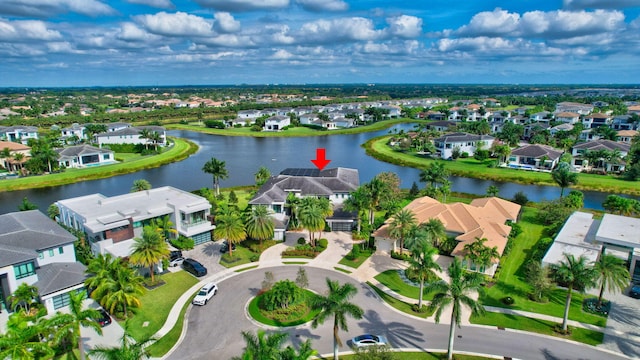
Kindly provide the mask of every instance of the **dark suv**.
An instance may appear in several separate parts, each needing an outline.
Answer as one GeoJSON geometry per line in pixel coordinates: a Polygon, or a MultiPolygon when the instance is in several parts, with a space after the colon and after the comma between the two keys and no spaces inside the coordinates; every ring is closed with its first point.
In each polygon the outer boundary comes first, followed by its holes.
{"type": "Polygon", "coordinates": [[[182,264],[183,269],[188,272],[197,277],[201,277],[206,275],[207,274],[207,270],[202,264],[195,260],[190,258],[186,258],[182,264]]]}

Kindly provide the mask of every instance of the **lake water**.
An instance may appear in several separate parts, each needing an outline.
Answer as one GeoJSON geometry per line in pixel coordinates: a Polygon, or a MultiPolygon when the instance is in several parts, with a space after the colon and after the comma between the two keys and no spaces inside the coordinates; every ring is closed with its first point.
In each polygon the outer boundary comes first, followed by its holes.
{"type": "MultiPolygon", "coordinates": [[[[347,135],[337,135],[312,137],[266,138],[218,136],[186,131],[170,131],[169,135],[189,139],[201,146],[197,153],[182,161],[155,168],[109,178],[47,188],[7,192],[0,192],[0,213],[14,212],[25,196],[43,211],[51,204],[58,200],[96,193],[111,196],[127,193],[136,179],[147,179],[154,188],[168,185],[188,191],[206,187],[212,187],[212,177],[202,171],[203,164],[212,157],[225,161],[230,178],[221,181],[221,187],[251,185],[255,183],[254,175],[261,166],[266,166],[273,175],[288,167],[305,168],[315,167],[310,160],[316,158],[316,148],[326,148],[326,158],[332,161],[327,167],[349,167],[358,169],[361,183],[368,182],[377,174],[387,171],[395,172],[400,177],[402,187],[409,188],[414,181],[421,187],[425,186],[419,182],[419,170],[385,163],[368,156],[360,145],[370,138],[387,134],[390,129],[375,132],[347,135]]],[[[500,190],[499,196],[510,199],[519,191],[525,192],[531,201],[548,200],[558,198],[560,191],[559,187],[515,184],[459,177],[451,177],[453,191],[477,194],[484,194],[490,185],[496,185],[500,190]]],[[[608,194],[599,192],[585,191],[585,207],[599,209],[608,194]]],[[[394,128],[408,130],[414,127],[410,124],[400,124],[394,128]]]]}

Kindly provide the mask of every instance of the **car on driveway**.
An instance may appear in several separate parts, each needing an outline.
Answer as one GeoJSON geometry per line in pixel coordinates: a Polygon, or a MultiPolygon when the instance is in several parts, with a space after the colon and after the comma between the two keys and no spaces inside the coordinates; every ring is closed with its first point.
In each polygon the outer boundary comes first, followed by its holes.
{"type": "Polygon", "coordinates": [[[215,283],[206,283],[201,289],[192,301],[192,304],[197,305],[206,305],[209,300],[217,293],[218,288],[215,283]]]}
{"type": "Polygon", "coordinates": [[[206,275],[207,274],[207,270],[201,263],[194,259],[189,258],[185,258],[182,264],[183,269],[188,272],[197,277],[201,277],[206,275]]]}
{"type": "Polygon", "coordinates": [[[112,320],[109,314],[105,309],[99,307],[98,311],[100,315],[101,316],[95,319],[98,322],[102,328],[112,323],[112,320]]]}
{"type": "Polygon", "coordinates": [[[371,346],[385,347],[389,345],[385,337],[380,335],[364,334],[359,336],[355,337],[351,340],[353,347],[358,348],[363,348],[371,346]]]}
{"type": "Polygon", "coordinates": [[[176,267],[180,265],[181,266],[185,259],[182,257],[177,257],[179,258],[170,259],[169,262],[169,266],[172,267],[176,267]]]}
{"type": "MultiPolygon", "coordinates": [[[[224,254],[224,253],[228,252],[229,248],[229,245],[227,241],[225,239],[225,242],[224,240],[220,249],[220,252],[224,254]]],[[[232,242],[232,247],[231,245],[232,250],[236,250],[236,244],[233,244],[232,242]]]]}
{"type": "Polygon", "coordinates": [[[633,298],[639,299],[640,297],[640,285],[635,285],[630,289],[629,294],[629,296],[633,298]]]}

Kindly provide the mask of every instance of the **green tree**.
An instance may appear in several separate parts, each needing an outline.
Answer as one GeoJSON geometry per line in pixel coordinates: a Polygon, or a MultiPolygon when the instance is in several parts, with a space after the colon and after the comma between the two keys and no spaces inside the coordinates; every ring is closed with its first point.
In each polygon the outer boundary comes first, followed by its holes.
{"type": "Polygon", "coordinates": [[[326,223],[325,218],[332,214],[332,209],[328,199],[324,198],[305,197],[300,200],[298,211],[298,215],[301,226],[305,228],[309,231],[310,241],[311,245],[315,247],[316,246],[315,233],[323,230],[326,223]]]}
{"type": "Polygon", "coordinates": [[[538,302],[544,300],[553,287],[550,277],[550,267],[542,266],[541,262],[532,260],[526,264],[526,277],[527,283],[531,286],[532,290],[530,295],[531,299],[538,302]]]}
{"type": "Polygon", "coordinates": [[[11,314],[7,323],[7,330],[4,334],[0,335],[0,359],[24,360],[45,359],[52,357],[54,354],[54,350],[48,342],[42,341],[46,332],[47,327],[42,319],[46,311],[42,311],[36,316],[29,316],[22,309],[12,314],[11,314]]]}
{"type": "Polygon", "coordinates": [[[255,178],[256,186],[260,187],[261,186],[271,177],[271,174],[268,168],[261,166],[258,171],[254,174],[255,178]]]}
{"type": "Polygon", "coordinates": [[[142,179],[138,179],[133,182],[132,188],[130,190],[131,193],[136,192],[138,192],[151,189],[152,187],[148,180],[142,179]]]}
{"type": "Polygon", "coordinates": [[[479,315],[484,312],[482,305],[471,297],[469,293],[482,290],[482,283],[484,279],[482,274],[474,272],[465,272],[460,261],[456,257],[448,268],[449,282],[443,280],[429,284],[425,289],[427,293],[435,293],[434,297],[429,306],[430,311],[435,311],[435,320],[438,324],[442,314],[447,307],[452,306],[447,357],[451,360],[453,356],[454,333],[456,324],[460,328],[462,309],[462,305],[466,306],[471,309],[472,314],[479,315]]]}
{"type": "Polygon", "coordinates": [[[37,210],[38,208],[38,206],[33,203],[29,201],[27,197],[24,197],[21,203],[18,207],[18,210],[21,211],[37,210]]]}
{"type": "Polygon", "coordinates": [[[55,220],[55,218],[59,216],[59,209],[55,204],[51,204],[47,209],[47,215],[50,219],[55,220]]]}
{"type": "Polygon", "coordinates": [[[146,141],[150,139],[150,130],[147,128],[142,128],[139,132],[139,138],[145,140],[144,145],[145,143],[145,148],[148,149],[148,141],[146,141]]]}
{"type": "Polygon", "coordinates": [[[484,244],[489,240],[485,238],[477,238],[476,236],[475,241],[465,244],[463,249],[466,253],[465,258],[470,260],[474,264],[480,267],[479,271],[484,273],[484,269],[488,266],[490,266],[493,259],[497,259],[501,256],[498,252],[497,247],[490,247],[484,244]]]}
{"type": "Polygon", "coordinates": [[[99,303],[112,314],[116,314],[117,311],[122,311],[124,319],[128,317],[130,307],[139,307],[141,303],[139,296],[143,295],[145,291],[143,283],[143,278],[136,273],[136,271],[128,266],[117,261],[110,270],[108,276],[104,278],[92,294],[99,303]]]}
{"type": "Polygon", "coordinates": [[[368,203],[369,199],[364,186],[360,186],[347,198],[343,204],[345,210],[355,212],[357,217],[357,232],[360,233],[362,228],[361,224],[362,222],[362,217],[365,216],[365,212],[368,207],[368,203]]]}
{"type": "Polygon", "coordinates": [[[390,236],[400,241],[400,254],[403,254],[404,242],[405,238],[409,235],[411,231],[417,224],[415,216],[411,211],[406,209],[402,209],[395,214],[389,226],[390,232],[390,236]]]}
{"type": "Polygon", "coordinates": [[[562,327],[562,331],[566,332],[569,312],[571,301],[572,291],[575,290],[582,292],[594,286],[597,275],[593,267],[589,266],[587,262],[587,258],[583,255],[576,259],[574,255],[565,253],[564,258],[559,264],[553,264],[552,267],[554,280],[559,284],[567,287],[567,292],[562,327]]]}
{"type": "Polygon", "coordinates": [[[497,186],[493,185],[491,185],[487,188],[486,192],[487,196],[492,197],[494,197],[498,196],[500,190],[497,186]]]}
{"type": "Polygon", "coordinates": [[[326,280],[328,291],[327,296],[317,295],[313,297],[311,303],[313,309],[320,311],[312,322],[312,328],[317,328],[317,326],[324,323],[328,318],[333,317],[334,360],[338,360],[338,347],[343,345],[339,335],[339,330],[348,331],[347,316],[353,317],[355,319],[361,319],[364,313],[362,308],[348,301],[357,293],[357,289],[352,284],[348,283],[341,285],[336,281],[331,281],[328,277],[326,280]]]}
{"type": "Polygon", "coordinates": [[[218,215],[216,217],[216,227],[214,231],[214,235],[216,239],[225,239],[229,245],[228,247],[229,251],[229,256],[232,257],[232,245],[240,242],[246,239],[247,235],[245,228],[245,226],[239,213],[233,209],[227,208],[221,208],[218,215]]]}
{"type": "Polygon", "coordinates": [[[441,268],[433,258],[438,252],[435,248],[426,243],[423,243],[411,249],[411,256],[409,260],[409,271],[418,278],[420,286],[418,308],[422,308],[423,300],[424,282],[429,279],[438,277],[434,270],[441,271],[441,268]]]}
{"type": "Polygon", "coordinates": [[[96,310],[91,308],[83,309],[83,303],[86,296],[86,292],[77,290],[69,293],[69,313],[58,313],[47,322],[54,329],[53,338],[53,344],[57,346],[61,344],[77,344],[77,348],[81,359],[85,359],[85,352],[83,344],[83,338],[80,332],[80,327],[86,327],[91,328],[100,335],[102,335],[102,328],[96,320],[100,317],[100,313],[96,310]]]}
{"type": "Polygon", "coordinates": [[[153,219],[150,226],[158,231],[161,235],[164,240],[168,240],[175,237],[179,232],[174,228],[174,224],[171,220],[170,215],[165,215],[165,216],[158,218],[153,219]]]}
{"type": "Polygon", "coordinates": [[[378,207],[383,199],[386,193],[390,190],[385,182],[375,176],[370,182],[364,185],[366,190],[367,200],[366,202],[369,206],[369,224],[372,225],[374,224],[374,212],[378,207]]]}
{"type": "Polygon", "coordinates": [[[13,293],[8,299],[11,308],[15,311],[20,307],[28,314],[30,313],[31,307],[33,303],[34,303],[38,296],[38,290],[36,286],[30,285],[26,283],[21,283],[16,289],[13,293]]]}
{"type": "Polygon", "coordinates": [[[439,184],[442,184],[449,177],[450,173],[445,167],[444,162],[435,162],[430,164],[423,170],[421,172],[419,176],[419,180],[426,183],[431,186],[437,188],[439,184]]]}
{"type": "Polygon", "coordinates": [[[570,186],[578,183],[578,174],[572,171],[570,163],[564,162],[560,162],[556,168],[551,172],[551,175],[556,184],[561,187],[561,192],[560,197],[563,197],[564,189],[570,186]]]}
{"type": "Polygon", "coordinates": [[[288,280],[282,280],[277,282],[267,291],[263,295],[263,299],[262,303],[267,310],[272,311],[279,309],[285,309],[292,305],[299,303],[303,295],[300,288],[292,281],[288,280]]]}
{"type": "Polygon", "coordinates": [[[216,195],[220,195],[219,188],[219,182],[220,180],[228,178],[228,172],[226,168],[226,164],[225,161],[222,161],[215,158],[212,158],[206,162],[203,167],[202,171],[208,174],[212,175],[213,181],[213,187],[216,191],[216,195]]]}
{"type": "Polygon", "coordinates": [[[260,246],[261,248],[263,241],[273,239],[274,235],[274,224],[267,207],[263,205],[252,206],[247,214],[246,219],[246,229],[247,235],[251,238],[259,240],[260,246]]]}
{"type": "Polygon", "coordinates": [[[594,263],[593,266],[596,273],[597,284],[600,288],[598,299],[598,306],[602,305],[602,301],[604,290],[606,289],[610,292],[621,292],[627,287],[630,281],[630,274],[623,260],[609,254],[602,254],[599,260],[594,263]]]}
{"type": "Polygon", "coordinates": [[[128,323],[127,321],[124,326],[124,330],[119,346],[111,347],[99,345],[88,352],[91,358],[99,360],[141,360],[149,358],[149,354],[146,349],[151,343],[156,342],[154,338],[145,337],[137,342],[131,335],[128,323]]]}
{"type": "Polygon", "coordinates": [[[242,334],[246,345],[243,354],[239,357],[232,358],[232,360],[280,360],[281,358],[282,347],[288,336],[288,333],[275,332],[269,335],[266,335],[265,330],[259,329],[256,336],[252,333],[243,331],[242,334]]]}
{"type": "Polygon", "coordinates": [[[147,267],[150,273],[152,283],[155,283],[154,275],[155,271],[154,267],[164,259],[169,258],[170,251],[167,242],[165,242],[160,233],[153,227],[149,226],[145,226],[143,229],[142,237],[136,237],[132,246],[132,251],[129,259],[132,264],[147,267]]]}
{"type": "Polygon", "coordinates": [[[426,231],[434,247],[439,247],[442,241],[446,240],[446,230],[442,221],[436,218],[431,218],[426,222],[419,225],[419,226],[426,231]]]}
{"type": "Polygon", "coordinates": [[[306,272],[306,271],[303,267],[299,267],[296,277],[296,278],[295,282],[298,287],[303,288],[303,289],[308,287],[309,285],[308,278],[306,272]]]}

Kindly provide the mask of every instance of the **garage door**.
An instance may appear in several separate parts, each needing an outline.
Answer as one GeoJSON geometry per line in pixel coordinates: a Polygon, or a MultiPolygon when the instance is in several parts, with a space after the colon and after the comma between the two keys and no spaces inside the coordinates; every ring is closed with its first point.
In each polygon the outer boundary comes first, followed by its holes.
{"type": "Polygon", "coordinates": [[[332,222],[331,225],[331,230],[334,231],[345,231],[350,232],[352,229],[352,222],[332,222]]]}

